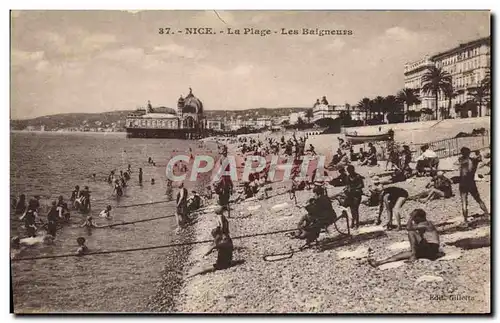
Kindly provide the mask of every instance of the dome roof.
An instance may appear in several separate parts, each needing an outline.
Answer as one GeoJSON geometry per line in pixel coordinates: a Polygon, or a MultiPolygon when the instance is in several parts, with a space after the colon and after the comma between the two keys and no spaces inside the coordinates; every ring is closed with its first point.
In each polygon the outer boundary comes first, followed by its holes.
{"type": "Polygon", "coordinates": [[[196,97],[192,94],[192,90],[190,88],[190,93],[186,96],[184,100],[183,113],[194,113],[199,114],[203,113],[203,103],[196,97]]]}
{"type": "Polygon", "coordinates": [[[174,114],[175,116],[176,112],[175,109],[163,106],[159,106],[161,107],[156,107],[151,110],[153,110],[152,113],[157,113],[170,114],[174,114]]]}

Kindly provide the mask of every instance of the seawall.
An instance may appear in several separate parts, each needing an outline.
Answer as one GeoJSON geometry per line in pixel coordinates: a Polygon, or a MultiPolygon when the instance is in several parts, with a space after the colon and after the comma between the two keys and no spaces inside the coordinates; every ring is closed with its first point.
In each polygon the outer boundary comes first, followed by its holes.
{"type": "MultiPolygon", "coordinates": [[[[460,132],[471,132],[475,129],[482,128],[491,129],[491,117],[482,117],[480,118],[450,119],[439,121],[432,121],[392,124],[388,124],[373,126],[342,128],[349,133],[355,132],[359,135],[373,135],[387,132],[389,129],[393,129],[395,133],[395,141],[408,144],[421,144],[454,137],[460,132]]],[[[338,137],[344,138],[344,133],[338,134],[310,135],[306,144],[311,144],[315,147],[318,154],[329,155],[338,148],[338,137]]]]}

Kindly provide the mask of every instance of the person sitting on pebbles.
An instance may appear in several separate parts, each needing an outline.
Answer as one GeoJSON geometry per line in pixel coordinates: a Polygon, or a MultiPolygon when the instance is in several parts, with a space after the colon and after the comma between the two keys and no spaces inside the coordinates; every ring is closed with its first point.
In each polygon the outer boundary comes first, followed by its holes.
{"type": "Polygon", "coordinates": [[[399,261],[407,259],[412,262],[420,258],[424,258],[432,260],[436,260],[439,256],[439,246],[440,242],[439,235],[433,223],[427,220],[425,211],[421,209],[416,209],[411,212],[411,214],[406,226],[411,249],[410,251],[404,251],[383,260],[376,261],[370,258],[369,257],[368,262],[371,266],[376,267],[387,263],[399,261]]]}
{"type": "Polygon", "coordinates": [[[194,190],[192,190],[192,196],[189,197],[187,201],[187,205],[188,213],[191,213],[201,208],[202,204],[202,200],[200,195],[194,190]]]}
{"type": "Polygon", "coordinates": [[[447,199],[453,196],[452,189],[452,184],[451,180],[446,177],[442,171],[438,171],[436,175],[432,179],[426,186],[424,191],[409,198],[409,199],[421,201],[419,202],[427,204],[430,200],[443,198],[447,199]],[[421,198],[425,198],[425,200],[420,200],[421,198]]]}
{"type": "Polygon", "coordinates": [[[298,230],[290,236],[294,238],[307,240],[306,241],[305,245],[300,248],[302,249],[309,246],[312,242],[316,242],[316,243],[322,229],[326,229],[329,225],[333,224],[337,217],[335,212],[333,209],[330,199],[326,196],[324,188],[320,185],[316,185],[313,190],[314,194],[313,198],[309,199],[307,203],[304,207],[307,211],[307,213],[300,220],[297,226],[298,230]]]}
{"type": "Polygon", "coordinates": [[[205,274],[219,270],[230,268],[234,263],[232,259],[233,255],[234,248],[232,240],[228,232],[224,233],[222,228],[219,226],[212,230],[212,236],[214,239],[214,245],[204,254],[204,258],[211,254],[215,250],[217,250],[217,259],[215,264],[208,268],[203,269],[188,276],[187,278],[190,278],[199,275],[205,274]]]}
{"type": "Polygon", "coordinates": [[[363,195],[367,197],[367,199],[363,200],[362,203],[363,204],[370,207],[379,206],[380,202],[380,195],[382,192],[384,188],[378,176],[374,176],[373,178],[372,176],[372,184],[368,189],[368,194],[363,193],[363,195]]]}

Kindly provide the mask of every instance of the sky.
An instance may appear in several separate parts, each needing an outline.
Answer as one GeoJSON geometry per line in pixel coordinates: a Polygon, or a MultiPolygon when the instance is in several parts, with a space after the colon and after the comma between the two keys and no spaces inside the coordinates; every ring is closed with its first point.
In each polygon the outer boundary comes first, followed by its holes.
{"type": "Polygon", "coordinates": [[[153,106],[175,107],[180,94],[186,95],[191,87],[195,96],[201,99],[208,110],[239,110],[252,108],[311,107],[317,99],[325,95],[331,104],[355,104],[364,97],[384,96],[397,93],[404,85],[403,74],[404,64],[490,34],[490,13],[486,11],[219,11],[11,11],[11,119],[21,119],[61,113],[100,112],[119,110],[133,110],[151,100],[153,106]],[[311,35],[280,35],[281,28],[292,29],[313,28],[343,30],[352,30],[352,35],[321,36],[311,35]],[[218,33],[214,35],[158,34],[159,27],[168,27],[175,31],[190,27],[211,27],[218,33]],[[227,35],[227,28],[237,29],[250,28],[272,30],[272,35],[227,35]]]}

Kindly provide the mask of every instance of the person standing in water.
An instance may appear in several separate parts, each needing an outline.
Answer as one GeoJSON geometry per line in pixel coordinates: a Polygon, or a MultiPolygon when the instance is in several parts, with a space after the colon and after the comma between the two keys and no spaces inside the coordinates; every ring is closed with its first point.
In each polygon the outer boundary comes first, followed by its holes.
{"type": "Polygon", "coordinates": [[[123,191],[122,187],[119,182],[120,181],[116,180],[115,183],[113,191],[113,193],[116,193],[117,198],[121,198],[119,197],[123,196],[123,191]]]}
{"type": "Polygon", "coordinates": [[[139,185],[141,185],[142,187],[143,177],[143,173],[142,168],[139,168],[139,172],[138,176],[139,180],[139,185]]]}
{"type": "Polygon", "coordinates": [[[53,236],[54,237],[56,236],[57,228],[57,221],[59,216],[59,212],[57,210],[57,202],[55,201],[54,200],[48,214],[47,215],[47,232],[48,234],[53,236]]]}

